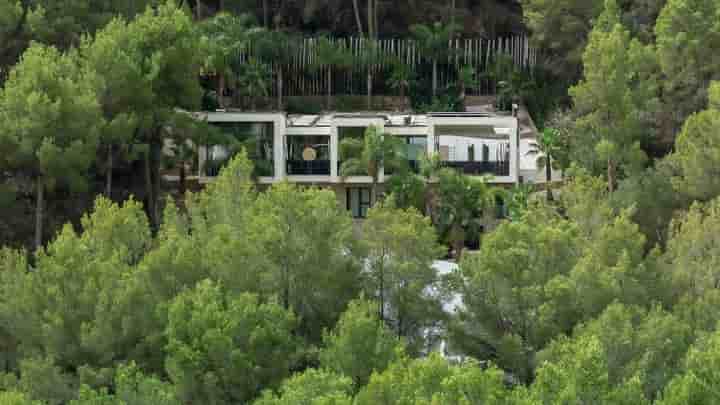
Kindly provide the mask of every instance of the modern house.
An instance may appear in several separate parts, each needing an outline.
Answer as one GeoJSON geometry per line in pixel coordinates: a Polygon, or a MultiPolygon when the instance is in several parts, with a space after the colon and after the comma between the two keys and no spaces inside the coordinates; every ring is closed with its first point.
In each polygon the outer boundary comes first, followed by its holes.
{"type": "MultiPolygon", "coordinates": [[[[535,168],[521,167],[521,149],[527,149],[527,145],[521,145],[521,124],[516,114],[483,112],[411,114],[393,113],[337,113],[318,115],[288,115],[284,113],[268,112],[250,113],[246,112],[219,111],[198,113],[198,117],[238,140],[245,148],[254,164],[259,185],[270,184],[286,180],[291,182],[330,188],[337,193],[339,201],[351,211],[354,217],[364,217],[372,203],[370,189],[372,179],[368,176],[347,176],[340,172],[342,161],[339,145],[344,137],[362,137],[369,126],[375,126],[383,133],[401,138],[406,146],[406,155],[412,168],[417,169],[420,155],[438,152],[444,166],[454,168],[470,175],[489,176],[489,182],[503,186],[535,181],[528,174],[535,168]]],[[[199,183],[210,183],[230,156],[224,146],[205,145],[200,147],[199,183]]],[[[378,178],[381,185],[393,174],[381,171],[378,178]]]]}

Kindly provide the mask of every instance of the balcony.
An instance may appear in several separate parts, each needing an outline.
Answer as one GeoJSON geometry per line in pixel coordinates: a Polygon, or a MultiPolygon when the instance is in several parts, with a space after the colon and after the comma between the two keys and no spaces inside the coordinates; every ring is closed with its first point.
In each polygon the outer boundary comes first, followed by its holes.
{"type": "Polygon", "coordinates": [[[485,161],[487,162],[479,161],[446,161],[442,163],[443,167],[455,169],[467,175],[482,175],[505,176],[510,176],[510,166],[509,161],[485,161]]]}
{"type": "Polygon", "coordinates": [[[287,137],[286,146],[286,174],[290,176],[331,176],[330,150],[330,137],[322,135],[293,135],[287,137]]]}
{"type": "Polygon", "coordinates": [[[331,164],[330,160],[315,160],[311,161],[299,160],[287,160],[286,165],[287,175],[291,176],[308,175],[314,175],[329,176],[331,173],[331,164]]]}

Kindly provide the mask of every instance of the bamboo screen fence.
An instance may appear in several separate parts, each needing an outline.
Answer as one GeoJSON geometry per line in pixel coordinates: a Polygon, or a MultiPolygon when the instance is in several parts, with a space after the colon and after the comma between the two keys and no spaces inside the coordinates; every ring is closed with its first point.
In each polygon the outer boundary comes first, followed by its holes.
{"type": "MultiPolygon", "coordinates": [[[[524,35],[493,39],[455,39],[448,42],[449,56],[438,62],[438,85],[441,89],[455,82],[458,68],[467,65],[472,66],[478,74],[478,85],[467,89],[468,95],[479,95],[492,94],[495,88],[492,77],[485,74],[498,55],[505,55],[512,60],[515,69],[527,71],[536,65],[538,54],[524,35]]],[[[329,67],[315,68],[318,64],[317,46],[319,42],[319,38],[305,38],[291,49],[291,62],[282,66],[270,63],[270,67],[273,73],[282,68],[284,96],[318,96],[326,94],[328,69],[332,69],[332,94],[351,95],[359,95],[366,94],[367,84],[367,67],[356,64],[349,68],[329,67]]],[[[377,63],[372,65],[373,73],[373,93],[380,95],[392,95],[395,91],[387,85],[393,61],[399,60],[411,67],[415,74],[415,79],[420,83],[431,83],[432,67],[430,59],[420,53],[417,41],[410,39],[382,39],[376,41],[377,63]]],[[[369,49],[369,39],[352,37],[331,39],[339,46],[348,50],[354,61],[369,49]]],[[[243,63],[254,54],[252,49],[237,56],[238,63],[243,63]]],[[[277,87],[272,85],[271,95],[276,96],[277,87]]]]}

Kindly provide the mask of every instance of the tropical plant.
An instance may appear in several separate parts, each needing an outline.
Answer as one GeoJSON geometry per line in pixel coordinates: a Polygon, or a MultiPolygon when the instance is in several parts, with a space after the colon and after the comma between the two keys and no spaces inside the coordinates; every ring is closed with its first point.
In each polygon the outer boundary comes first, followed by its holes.
{"type": "Polygon", "coordinates": [[[269,66],[252,57],[245,65],[242,73],[240,77],[240,83],[244,91],[244,93],[249,99],[250,105],[250,109],[253,110],[256,108],[256,99],[258,96],[263,97],[267,97],[269,93],[269,90],[271,83],[269,66]]]}
{"type": "Polygon", "coordinates": [[[507,216],[510,221],[519,221],[528,209],[530,197],[533,190],[532,186],[528,184],[520,184],[505,193],[504,199],[507,209],[507,216]]]}
{"type": "Polygon", "coordinates": [[[402,170],[407,164],[407,159],[404,154],[404,145],[400,138],[382,133],[376,126],[371,125],[367,128],[362,139],[347,137],[340,142],[340,154],[342,158],[342,164],[340,168],[340,175],[344,178],[351,175],[369,175],[372,179],[372,190],[371,201],[376,201],[378,196],[377,189],[380,173],[383,168],[394,170],[402,170]]]}
{"type": "Polygon", "coordinates": [[[419,42],[419,49],[423,57],[432,61],[432,93],[433,97],[437,97],[438,77],[438,66],[440,59],[451,54],[451,50],[449,46],[449,42],[452,38],[453,32],[457,31],[457,27],[453,24],[443,25],[440,21],[430,25],[419,24],[411,26],[411,31],[413,35],[419,42]]]}
{"type": "Polygon", "coordinates": [[[253,37],[253,45],[260,59],[270,66],[276,75],[277,109],[282,111],[284,107],[283,97],[284,93],[284,70],[291,62],[296,54],[298,47],[298,40],[294,35],[280,31],[274,30],[275,31],[263,32],[253,37]]]}
{"type": "Polygon", "coordinates": [[[536,160],[538,169],[545,169],[545,185],[548,201],[553,201],[552,182],[552,169],[559,170],[560,168],[555,156],[559,148],[559,133],[556,129],[548,127],[542,131],[536,141],[530,141],[530,149],[525,155],[536,156],[536,160]]]}
{"type": "Polygon", "coordinates": [[[201,39],[205,56],[205,69],[215,73],[217,80],[216,97],[219,108],[225,108],[224,97],[226,86],[226,78],[234,76],[233,65],[238,54],[247,49],[251,39],[263,30],[254,25],[254,18],[248,14],[242,14],[238,16],[226,12],[222,12],[200,23],[201,39]]]}
{"type": "Polygon", "coordinates": [[[332,102],[333,70],[343,70],[352,66],[352,59],[346,49],[338,43],[326,37],[319,38],[317,46],[317,53],[315,62],[312,66],[312,68],[319,71],[324,68],[327,69],[326,84],[326,109],[330,110],[332,102]]]}
{"type": "Polygon", "coordinates": [[[372,110],[372,104],[374,69],[382,62],[383,57],[383,53],[375,39],[369,38],[364,44],[360,51],[355,57],[355,64],[363,67],[366,71],[366,85],[367,89],[366,98],[366,106],[367,110],[372,110]]]}
{"type": "Polygon", "coordinates": [[[416,78],[415,73],[411,66],[396,59],[393,63],[392,72],[388,80],[389,87],[399,91],[399,96],[403,102],[402,107],[404,111],[408,108],[408,103],[406,97],[406,93],[416,78]]]}
{"type": "Polygon", "coordinates": [[[464,106],[467,88],[471,88],[477,86],[479,82],[477,72],[471,65],[465,65],[458,70],[458,80],[459,90],[460,94],[459,97],[464,106]]]}
{"type": "Polygon", "coordinates": [[[461,258],[467,233],[475,234],[479,233],[482,225],[481,219],[495,203],[495,197],[497,193],[494,188],[488,185],[486,178],[478,178],[464,175],[453,169],[446,168],[440,170],[438,174],[438,183],[436,188],[437,196],[437,221],[440,228],[453,249],[457,259],[461,258]]]}

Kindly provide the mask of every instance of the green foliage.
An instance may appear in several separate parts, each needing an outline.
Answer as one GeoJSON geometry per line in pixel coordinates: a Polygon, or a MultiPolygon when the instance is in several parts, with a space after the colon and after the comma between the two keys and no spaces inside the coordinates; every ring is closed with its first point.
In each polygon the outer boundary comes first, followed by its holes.
{"type": "Polygon", "coordinates": [[[548,53],[548,63],[552,70],[560,75],[568,75],[568,83],[579,77],[583,51],[587,43],[587,37],[592,27],[592,21],[603,11],[603,1],[597,0],[588,1],[566,0],[523,0],[523,9],[527,25],[533,33],[531,38],[534,43],[548,53]]]}
{"type": "Polygon", "coordinates": [[[619,11],[614,0],[608,0],[604,11],[590,36],[589,43],[583,54],[584,76],[580,83],[569,90],[578,116],[577,130],[585,139],[582,145],[586,150],[576,152],[576,159],[586,167],[597,170],[603,168],[607,170],[609,190],[613,191],[621,169],[628,173],[639,167],[645,159],[639,143],[649,134],[643,118],[657,109],[656,102],[655,57],[653,49],[645,46],[635,39],[631,39],[630,34],[619,22],[619,11]]]}
{"type": "MultiPolygon", "coordinates": [[[[250,97],[251,101],[255,97],[267,97],[271,86],[270,69],[267,65],[255,59],[253,59],[244,65],[239,77],[240,85],[243,90],[243,95],[250,97]]],[[[253,104],[250,108],[254,108],[253,104]]]]}
{"type": "Polygon", "coordinates": [[[0,405],[40,405],[41,403],[37,401],[30,400],[25,394],[19,392],[13,391],[0,391],[0,405]]]}
{"type": "Polygon", "coordinates": [[[176,385],[180,399],[184,402],[193,401],[214,404],[222,404],[251,400],[262,388],[276,384],[288,375],[295,351],[295,344],[292,332],[297,322],[294,316],[275,303],[261,303],[256,295],[244,294],[234,297],[227,296],[221,287],[208,280],[200,283],[192,290],[180,294],[170,305],[167,333],[168,339],[166,365],[169,376],[176,385]]]}
{"type": "Polygon", "coordinates": [[[205,68],[217,74],[222,75],[232,76],[236,55],[248,48],[251,40],[262,32],[261,28],[254,27],[254,20],[248,13],[237,16],[226,12],[222,12],[202,22],[200,26],[202,46],[205,53],[205,68]]]}
{"type": "Polygon", "coordinates": [[[438,198],[437,209],[437,218],[436,222],[439,227],[441,233],[454,249],[457,258],[461,256],[467,235],[477,235],[484,215],[489,214],[489,209],[494,205],[496,192],[493,188],[489,186],[486,179],[473,177],[464,175],[452,169],[442,169],[437,173],[438,181],[436,192],[438,198]]]}
{"type": "Polygon", "coordinates": [[[632,218],[639,226],[648,242],[648,250],[658,244],[662,246],[667,242],[669,225],[677,211],[686,206],[686,198],[675,190],[673,186],[673,178],[678,171],[671,159],[666,158],[655,162],[655,166],[646,169],[621,181],[617,190],[612,197],[612,206],[621,209],[632,209],[632,218]]]}
{"type": "Polygon", "coordinates": [[[52,356],[60,367],[79,366],[83,364],[107,365],[117,356],[121,358],[127,355],[129,348],[123,345],[125,328],[121,319],[113,319],[113,308],[122,296],[123,277],[131,274],[130,266],[138,260],[148,246],[149,232],[144,213],[138,203],[129,200],[122,208],[103,199],[98,199],[94,213],[83,220],[83,234],[77,235],[68,224],[47,248],[47,252],[41,252],[36,259],[36,271],[31,273],[20,262],[8,269],[9,287],[19,292],[7,298],[1,317],[9,322],[11,336],[16,336],[28,353],[38,351],[44,355],[52,356]]]}
{"type": "Polygon", "coordinates": [[[128,405],[132,404],[143,405],[179,405],[180,403],[174,391],[174,387],[154,376],[144,375],[138,368],[136,364],[132,363],[120,366],[116,371],[114,381],[114,393],[110,394],[107,389],[94,390],[86,385],[81,386],[77,399],[70,401],[69,405],[104,405],[119,404],[128,405]]]}
{"type": "Polygon", "coordinates": [[[261,250],[257,253],[265,256],[267,265],[260,275],[259,289],[278,296],[283,306],[294,311],[300,318],[302,335],[316,341],[320,340],[322,329],[334,324],[347,303],[354,297],[359,287],[359,266],[352,254],[355,250],[353,236],[352,219],[338,206],[334,191],[312,188],[304,189],[289,183],[280,183],[272,186],[267,192],[260,195],[253,209],[248,230],[261,250]]]}
{"type": "Polygon", "coordinates": [[[507,391],[504,386],[502,372],[493,367],[484,370],[475,362],[471,361],[459,366],[452,366],[435,353],[426,358],[395,363],[386,371],[372,376],[369,383],[358,395],[355,402],[357,405],[382,404],[392,405],[397,404],[467,404],[471,403],[494,404],[504,404],[507,391]]]}
{"type": "Polygon", "coordinates": [[[435,98],[438,94],[438,84],[437,80],[438,70],[438,64],[441,58],[450,56],[453,50],[447,45],[453,36],[453,32],[458,28],[453,24],[444,25],[440,22],[436,22],[431,25],[417,24],[410,27],[410,31],[417,41],[420,53],[432,61],[432,94],[435,98]]]}
{"type": "Polygon", "coordinates": [[[93,73],[79,67],[77,53],[62,54],[54,48],[34,43],[25,53],[20,63],[13,68],[5,85],[0,91],[0,143],[2,147],[0,167],[12,173],[28,175],[36,184],[36,248],[40,247],[42,240],[42,223],[43,191],[59,183],[68,184],[72,190],[83,190],[87,185],[85,174],[93,160],[98,141],[98,129],[102,120],[94,86],[95,78],[93,73]]]}
{"type": "Polygon", "coordinates": [[[366,293],[378,303],[378,312],[380,320],[388,323],[398,336],[406,337],[413,351],[424,349],[425,339],[422,328],[430,326],[443,317],[440,301],[441,297],[431,294],[427,290],[439,282],[436,272],[432,267],[433,262],[440,254],[442,250],[437,243],[437,236],[429,220],[413,208],[405,209],[397,208],[393,199],[389,198],[370,209],[368,217],[363,224],[361,242],[366,262],[366,293]]]}
{"type": "Polygon", "coordinates": [[[720,71],[718,67],[718,50],[720,46],[720,28],[716,22],[720,14],[720,2],[713,0],[706,1],[688,0],[668,0],[658,17],[655,32],[657,39],[657,48],[658,60],[664,74],[663,91],[672,106],[674,128],[679,129],[681,124],[690,114],[703,108],[708,100],[708,82],[720,79],[720,71]]]}
{"type": "Polygon", "coordinates": [[[712,403],[717,400],[717,393],[716,388],[720,383],[717,372],[718,368],[720,341],[719,335],[716,331],[709,337],[697,343],[687,354],[682,372],[675,377],[666,387],[661,400],[656,403],[660,405],[667,405],[684,404],[691,405],[712,403]]]}
{"type": "Polygon", "coordinates": [[[400,208],[414,208],[421,212],[425,209],[425,198],[427,186],[422,177],[409,170],[401,170],[392,175],[389,180],[386,181],[387,193],[393,196],[397,206],[400,208]]]}
{"type": "Polygon", "coordinates": [[[264,392],[262,397],[255,401],[253,405],[352,405],[350,394],[352,387],[352,379],[329,371],[313,369],[309,369],[301,374],[297,374],[284,381],[282,385],[276,394],[269,390],[264,392]]]}
{"type": "Polygon", "coordinates": [[[709,105],[707,109],[698,113],[691,115],[684,124],[682,131],[678,136],[676,143],[676,151],[670,158],[678,167],[679,175],[672,179],[674,188],[693,199],[704,201],[712,199],[720,194],[720,184],[714,174],[715,169],[720,161],[720,147],[716,135],[720,125],[720,82],[713,82],[709,89],[709,105]]]}
{"type": "Polygon", "coordinates": [[[324,342],[325,348],[320,351],[320,363],[323,367],[353,379],[356,388],[366,385],[371,375],[376,372],[381,373],[392,363],[403,357],[404,346],[380,321],[378,317],[377,304],[362,299],[349,302],[348,309],[343,314],[332,332],[324,335],[324,342]]]}
{"type": "Polygon", "coordinates": [[[562,301],[570,298],[573,293],[570,286],[563,286],[559,281],[572,270],[578,259],[578,231],[576,225],[535,208],[523,216],[521,220],[501,224],[495,231],[485,237],[478,253],[466,256],[460,266],[464,307],[453,330],[454,343],[464,351],[478,358],[492,358],[499,366],[512,371],[521,378],[529,378],[532,367],[532,352],[548,343],[553,337],[562,331],[570,331],[576,321],[575,317],[565,310],[572,311],[572,304],[562,301]]]}
{"type": "Polygon", "coordinates": [[[48,358],[27,358],[22,361],[20,365],[20,373],[21,377],[18,381],[18,388],[32,399],[48,405],[59,405],[65,403],[74,397],[76,390],[72,376],[66,374],[48,358]]]}
{"type": "Polygon", "coordinates": [[[585,387],[575,389],[593,395],[605,395],[619,389],[628,389],[627,384],[637,384],[639,398],[644,396],[652,400],[679,369],[680,362],[692,340],[692,332],[689,326],[677,317],[658,308],[653,309],[647,312],[636,307],[629,307],[616,303],[609,306],[598,318],[579,328],[571,339],[559,339],[539,354],[540,361],[550,365],[538,369],[538,388],[543,387],[541,376],[549,380],[545,383],[556,384],[564,391],[571,391],[574,384],[581,384],[585,387]],[[596,363],[592,368],[575,362],[584,356],[588,348],[595,352],[589,360],[596,363]],[[589,371],[582,377],[591,379],[583,381],[577,377],[575,382],[568,385],[566,379],[581,375],[583,369],[589,371]],[[544,375],[545,372],[557,373],[560,367],[564,377],[544,375]]]}

